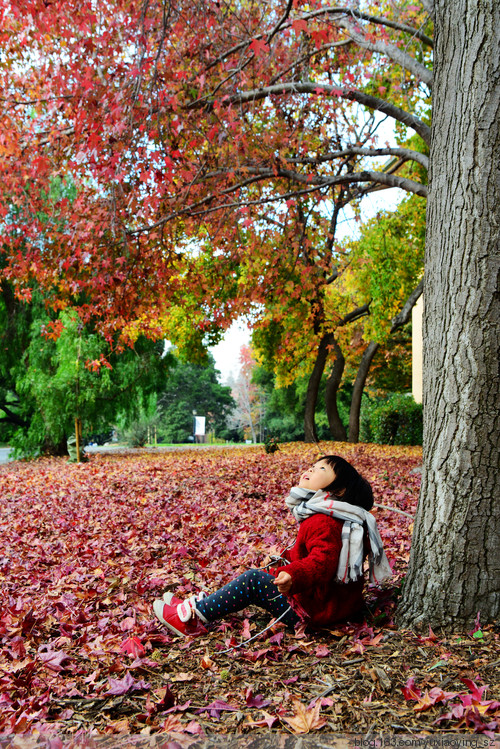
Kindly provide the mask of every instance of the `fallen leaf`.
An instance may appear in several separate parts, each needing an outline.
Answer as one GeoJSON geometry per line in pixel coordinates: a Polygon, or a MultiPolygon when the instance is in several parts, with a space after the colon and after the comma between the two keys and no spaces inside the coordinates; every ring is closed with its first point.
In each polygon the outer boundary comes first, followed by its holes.
{"type": "Polygon", "coordinates": [[[145,690],[150,688],[150,684],[145,683],[143,680],[135,681],[128,671],[126,675],[122,680],[117,680],[110,678],[108,681],[110,688],[105,694],[108,695],[122,695],[128,692],[137,690],[140,691],[145,690]]]}
{"type": "Polygon", "coordinates": [[[307,733],[312,730],[317,730],[322,727],[327,723],[326,719],[320,717],[320,711],[321,707],[318,702],[314,707],[309,708],[296,699],[293,700],[294,715],[291,717],[284,716],[280,719],[285,722],[291,727],[293,732],[297,734],[307,733]]]}

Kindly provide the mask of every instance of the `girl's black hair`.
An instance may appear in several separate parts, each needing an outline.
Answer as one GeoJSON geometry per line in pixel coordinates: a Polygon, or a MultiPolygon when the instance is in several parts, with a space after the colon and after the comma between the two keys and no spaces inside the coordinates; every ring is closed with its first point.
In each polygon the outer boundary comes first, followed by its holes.
{"type": "Polygon", "coordinates": [[[353,466],[342,457],[334,455],[327,455],[319,458],[316,462],[321,461],[327,462],[335,471],[335,479],[325,490],[337,496],[339,500],[345,502],[362,507],[368,511],[373,507],[374,500],[371,486],[367,480],[363,478],[353,466]]]}

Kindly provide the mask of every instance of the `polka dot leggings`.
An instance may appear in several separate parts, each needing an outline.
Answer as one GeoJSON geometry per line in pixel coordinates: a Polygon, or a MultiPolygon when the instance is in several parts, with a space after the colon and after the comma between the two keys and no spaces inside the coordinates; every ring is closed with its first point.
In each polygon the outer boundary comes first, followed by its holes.
{"type": "MultiPolygon", "coordinates": [[[[250,569],[217,591],[197,603],[197,608],[208,621],[214,621],[245,608],[250,605],[256,605],[270,612],[274,618],[281,616],[289,607],[289,601],[287,597],[281,594],[273,583],[274,577],[265,571],[257,569],[250,569]]],[[[281,620],[289,627],[293,629],[300,619],[291,608],[281,620]]]]}

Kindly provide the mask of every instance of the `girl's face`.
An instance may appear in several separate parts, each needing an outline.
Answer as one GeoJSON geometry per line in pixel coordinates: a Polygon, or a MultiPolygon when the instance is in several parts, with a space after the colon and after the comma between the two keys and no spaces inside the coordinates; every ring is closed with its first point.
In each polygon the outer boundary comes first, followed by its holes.
{"type": "Polygon", "coordinates": [[[298,486],[312,491],[316,491],[324,489],[334,481],[335,477],[335,470],[324,460],[320,460],[303,473],[300,479],[298,486]]]}

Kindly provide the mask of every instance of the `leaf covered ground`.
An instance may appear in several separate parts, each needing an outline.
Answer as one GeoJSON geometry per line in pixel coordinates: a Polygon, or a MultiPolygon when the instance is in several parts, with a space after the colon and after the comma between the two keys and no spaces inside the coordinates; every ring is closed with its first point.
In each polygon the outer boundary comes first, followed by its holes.
{"type": "Polygon", "coordinates": [[[220,623],[203,639],[183,640],[171,637],[154,618],[150,602],[168,589],[183,597],[201,589],[212,591],[249,567],[261,566],[267,554],[290,543],[296,535],[295,521],[284,506],[284,498],[302,470],[319,456],[317,446],[290,444],[269,456],[259,447],[119,455],[95,455],[85,464],[71,465],[61,458],[0,466],[0,648],[0,734],[36,731],[152,734],[165,731],[187,744],[209,734],[288,733],[474,733],[495,734],[500,722],[499,633],[478,623],[470,633],[429,632],[425,635],[399,630],[392,619],[399,587],[409,556],[411,525],[419,489],[420,448],[322,444],[322,452],[338,452],[349,460],[372,482],[377,503],[403,512],[379,508],[374,510],[396,578],[389,587],[368,589],[365,615],[327,631],[299,636],[284,631],[280,624],[258,636],[269,620],[256,608],[220,623]]]}

